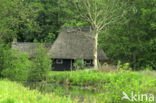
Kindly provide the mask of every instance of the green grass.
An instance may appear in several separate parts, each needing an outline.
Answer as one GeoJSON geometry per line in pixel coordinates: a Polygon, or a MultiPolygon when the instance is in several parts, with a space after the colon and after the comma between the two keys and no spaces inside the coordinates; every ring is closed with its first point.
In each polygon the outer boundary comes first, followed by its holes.
{"type": "Polygon", "coordinates": [[[70,100],[72,99],[63,97],[62,98],[58,96],[57,97],[54,93],[44,94],[44,95],[39,92],[40,91],[34,90],[29,90],[26,88],[22,86],[22,84],[14,82],[13,82],[6,80],[0,80],[0,103],[71,103],[75,102],[70,100]]]}
{"type": "Polygon", "coordinates": [[[70,71],[60,72],[51,72],[49,73],[48,82],[53,83],[60,84],[64,84],[74,86],[96,86],[100,84],[108,84],[112,82],[117,82],[115,81],[119,82],[119,80],[123,82],[130,82],[135,79],[136,80],[139,82],[143,81],[143,80],[148,78],[148,80],[152,80],[151,79],[149,76],[145,76],[136,72],[130,72],[126,73],[128,72],[118,73],[106,73],[100,72],[96,70],[79,70],[81,71],[76,71],[68,72],[70,71]]]}
{"type": "MultiPolygon", "coordinates": [[[[53,71],[49,73],[48,80],[49,83],[54,83],[58,85],[65,85],[70,87],[70,86],[86,88],[91,90],[95,89],[94,90],[98,92],[95,96],[96,99],[92,101],[86,99],[84,103],[93,103],[91,102],[100,103],[136,103],[125,100],[121,100],[123,91],[127,93],[130,97],[132,91],[136,93],[136,94],[139,92],[143,94],[148,93],[154,94],[156,97],[156,84],[155,71],[150,71],[132,72],[112,73],[106,73],[100,72],[96,70],[79,70],[81,71],[66,72],[68,71],[62,72],[55,72],[53,71]]],[[[0,103],[79,103],[76,98],[74,100],[69,97],[64,97],[57,94],[51,93],[42,94],[42,93],[37,90],[30,90],[22,85],[22,84],[16,82],[12,82],[7,80],[0,80],[0,103]]],[[[146,101],[140,103],[155,103],[155,100],[154,102],[146,101]]],[[[140,102],[135,102],[138,103],[140,102]]]]}
{"type": "MultiPolygon", "coordinates": [[[[156,72],[154,71],[153,71],[149,73],[149,71],[141,72],[130,72],[112,73],[106,73],[100,72],[96,70],[79,70],[81,71],[65,72],[53,72],[49,73],[48,83],[49,82],[58,84],[62,84],[72,86],[76,86],[93,89],[100,92],[101,93],[97,96],[101,98],[98,100],[100,100],[107,103],[125,103],[125,102],[129,103],[131,102],[124,100],[126,101],[121,100],[123,91],[127,93],[129,95],[131,95],[132,91],[136,93],[140,93],[144,94],[149,93],[154,94],[156,97],[156,78],[154,78],[154,76],[156,72]],[[153,75],[151,75],[152,72],[153,75]]],[[[149,102],[150,101],[146,102],[149,103],[149,102]]]]}

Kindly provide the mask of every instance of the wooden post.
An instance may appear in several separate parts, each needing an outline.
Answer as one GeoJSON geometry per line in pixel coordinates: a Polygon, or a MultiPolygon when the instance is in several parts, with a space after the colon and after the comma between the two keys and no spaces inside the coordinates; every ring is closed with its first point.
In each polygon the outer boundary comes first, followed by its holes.
{"type": "Polygon", "coordinates": [[[73,67],[72,64],[72,60],[71,58],[70,67],[71,72],[73,67]]]}

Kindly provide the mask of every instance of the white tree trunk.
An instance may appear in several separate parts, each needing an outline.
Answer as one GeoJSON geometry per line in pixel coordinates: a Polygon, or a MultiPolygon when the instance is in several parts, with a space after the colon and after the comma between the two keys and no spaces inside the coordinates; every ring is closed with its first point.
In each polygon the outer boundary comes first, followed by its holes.
{"type": "Polygon", "coordinates": [[[94,69],[98,69],[98,63],[97,52],[98,40],[98,34],[97,32],[95,36],[94,47],[94,52],[93,50],[94,56],[94,69]]]}

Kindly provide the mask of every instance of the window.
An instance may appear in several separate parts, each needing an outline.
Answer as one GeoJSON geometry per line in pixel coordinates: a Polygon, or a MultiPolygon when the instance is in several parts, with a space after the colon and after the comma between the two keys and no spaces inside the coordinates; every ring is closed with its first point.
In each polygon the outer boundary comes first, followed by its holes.
{"type": "Polygon", "coordinates": [[[63,64],[63,60],[61,59],[57,59],[56,62],[56,64],[63,64]]]}
{"type": "Polygon", "coordinates": [[[92,64],[92,60],[86,60],[85,63],[86,61],[86,65],[91,65],[92,64]]]}

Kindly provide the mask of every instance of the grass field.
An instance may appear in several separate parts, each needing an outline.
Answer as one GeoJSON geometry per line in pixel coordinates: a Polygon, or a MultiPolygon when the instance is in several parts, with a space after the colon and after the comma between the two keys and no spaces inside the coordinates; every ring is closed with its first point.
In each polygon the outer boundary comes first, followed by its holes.
{"type": "Polygon", "coordinates": [[[72,99],[68,98],[65,98],[67,97],[62,98],[58,96],[57,96],[53,93],[45,94],[41,94],[39,91],[35,90],[28,90],[26,87],[22,86],[22,84],[14,82],[13,82],[6,80],[0,80],[0,103],[74,103],[72,102],[76,103],[76,102],[70,100],[72,99]]]}
{"type": "Polygon", "coordinates": [[[28,87],[24,87],[23,84],[3,79],[0,80],[0,103],[155,103],[155,101],[152,102],[148,100],[148,101],[145,100],[140,102],[136,101],[121,100],[123,91],[127,93],[130,97],[132,91],[137,94],[138,93],[142,94],[141,93],[145,94],[146,93],[150,93],[156,96],[156,72],[154,71],[147,71],[133,72],[113,73],[105,73],[94,70],[79,70],[81,71],[65,72],[50,72],[49,75],[48,82],[50,83],[54,83],[60,85],[75,86],[80,87],[87,88],[91,90],[99,91],[99,94],[96,95],[97,100],[90,102],[89,100],[85,100],[85,102],[76,102],[79,100],[75,99],[71,99],[70,97],[63,97],[53,92],[48,93],[44,94],[40,92],[37,90],[29,90],[28,87]]]}

